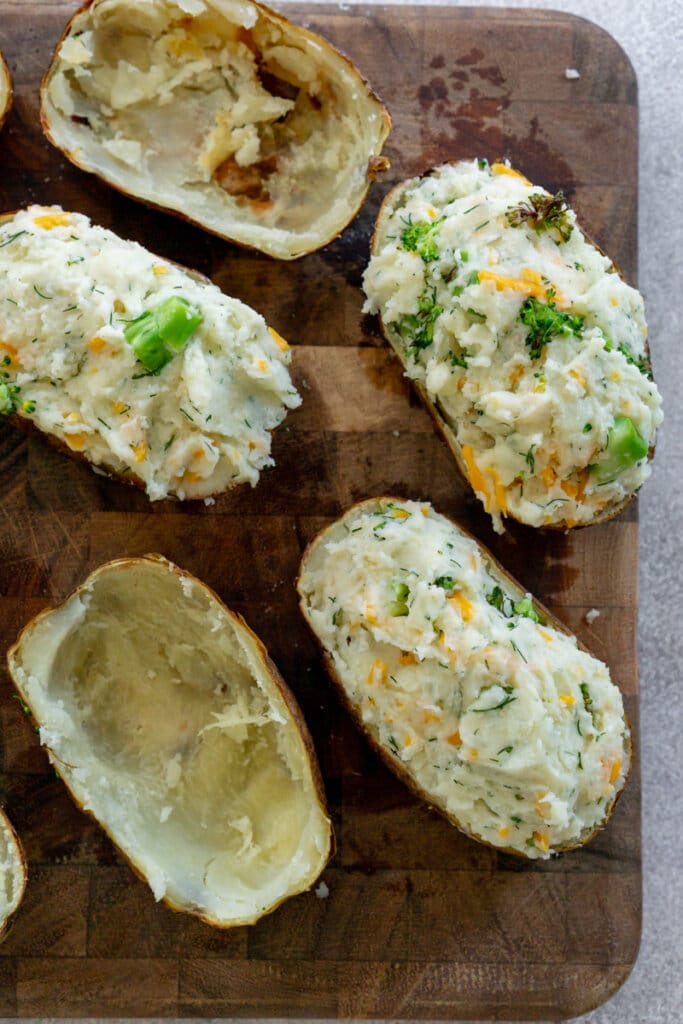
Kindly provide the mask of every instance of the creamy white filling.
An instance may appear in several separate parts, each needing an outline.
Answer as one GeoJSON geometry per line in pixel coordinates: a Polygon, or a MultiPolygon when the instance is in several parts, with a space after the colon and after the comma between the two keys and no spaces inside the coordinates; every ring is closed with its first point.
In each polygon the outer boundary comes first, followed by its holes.
{"type": "Polygon", "coordinates": [[[428,177],[411,181],[396,196],[380,225],[375,251],[365,274],[366,311],[379,312],[406,364],[408,376],[422,383],[463,450],[472,484],[499,526],[501,514],[509,513],[531,525],[587,523],[637,490],[650,472],[644,457],[608,482],[600,482],[588,468],[600,460],[616,417],[627,417],[650,448],[662,419],[660,395],[647,372],[646,327],[641,296],[615,273],[610,261],[584,238],[570,209],[565,212],[562,231],[551,226],[538,231],[527,219],[513,227],[514,212],[530,208],[530,197],[549,195],[505,167],[472,161],[444,166],[428,177]],[[531,325],[521,320],[523,305],[530,299],[577,319],[578,330],[550,334],[534,353],[531,325]]]}
{"type": "Polygon", "coordinates": [[[576,640],[549,624],[533,621],[531,601],[510,588],[475,542],[424,503],[382,501],[354,510],[319,539],[304,566],[299,586],[305,613],[333,662],[340,681],[370,734],[397,759],[431,801],[453,817],[470,833],[496,846],[515,849],[531,857],[546,857],[559,847],[571,845],[600,825],[624,781],[629,765],[628,733],[620,691],[611,681],[607,666],[576,646],[576,640]]]}
{"type": "Polygon", "coordinates": [[[272,464],[270,433],[301,400],[289,379],[289,347],[254,310],[132,242],[125,241],[81,215],[36,206],[20,212],[0,228],[0,302],[3,313],[0,344],[4,384],[20,390],[13,395],[14,411],[103,469],[141,479],[151,499],[202,497],[242,482],[257,483],[261,470],[272,464]],[[203,318],[183,349],[156,374],[149,374],[123,336],[128,321],[178,295],[197,307],[203,318]]]}

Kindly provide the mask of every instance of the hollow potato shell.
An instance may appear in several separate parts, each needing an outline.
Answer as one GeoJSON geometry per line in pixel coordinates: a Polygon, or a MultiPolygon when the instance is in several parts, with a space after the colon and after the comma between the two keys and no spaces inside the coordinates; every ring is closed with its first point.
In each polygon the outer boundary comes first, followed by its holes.
{"type": "Polygon", "coordinates": [[[45,135],[77,165],[96,174],[121,191],[179,215],[224,238],[282,259],[292,259],[325,245],[345,228],[361,205],[372,177],[387,164],[379,155],[390,128],[389,114],[351,62],[325,41],[264,6],[248,0],[91,0],[70,20],[43,82],[41,116],[45,135]]]}
{"type": "Polygon", "coordinates": [[[622,279],[617,267],[582,233],[561,192],[553,197],[502,161],[467,160],[445,164],[397,186],[383,199],[372,240],[372,257],[365,275],[366,311],[379,313],[382,331],[399,358],[453,454],[457,466],[501,532],[505,515],[531,526],[564,529],[605,521],[622,512],[649,474],[656,430],[661,422],[661,400],[652,378],[642,297],[622,279]],[[623,427],[624,463],[617,464],[613,446],[623,427]]]}
{"type": "Polygon", "coordinates": [[[300,710],[258,637],[205,584],[158,556],[117,560],[100,566],[61,606],[42,613],[27,625],[7,656],[12,679],[40,729],[40,740],[76,803],[97,820],[140,876],[148,882],[156,898],[220,928],[253,923],[288,898],[311,887],[331,853],[331,830],[314,750],[300,710]]]}
{"type": "Polygon", "coordinates": [[[13,94],[11,74],[1,52],[0,53],[0,128],[1,128],[11,107],[13,94]]]}
{"type": "Polygon", "coordinates": [[[298,585],[302,612],[322,648],[326,665],[345,705],[381,758],[410,788],[468,836],[505,852],[536,859],[582,846],[605,825],[626,782],[631,760],[631,737],[619,690],[610,680],[608,669],[572,638],[568,629],[520,586],[470,534],[426,504],[383,496],[357,504],[320,533],[303,555],[298,585]]]}
{"type": "Polygon", "coordinates": [[[25,856],[22,845],[6,814],[0,808],[0,941],[5,938],[11,923],[11,919],[22,901],[27,881],[27,869],[25,856]]]}

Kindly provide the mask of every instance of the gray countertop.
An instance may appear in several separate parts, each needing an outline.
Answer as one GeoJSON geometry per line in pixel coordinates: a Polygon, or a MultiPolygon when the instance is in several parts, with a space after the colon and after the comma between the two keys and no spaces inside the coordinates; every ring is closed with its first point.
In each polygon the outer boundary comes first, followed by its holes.
{"type": "MultiPolygon", "coordinates": [[[[640,956],[628,981],[608,1003],[580,1020],[592,1024],[679,1024],[683,1019],[683,874],[680,870],[680,842],[683,837],[683,761],[681,743],[683,708],[679,678],[683,661],[683,640],[677,617],[683,595],[681,550],[683,535],[676,513],[683,505],[683,364],[678,348],[683,327],[683,217],[678,209],[683,196],[683,104],[680,93],[683,76],[683,5],[680,0],[664,0],[636,5],[629,0],[557,0],[548,6],[590,19],[613,35],[631,59],[639,80],[640,120],[640,178],[639,283],[646,299],[654,369],[665,402],[665,422],[660,434],[653,474],[640,498],[641,552],[639,655],[641,682],[641,754],[643,777],[644,919],[640,956]]],[[[520,0],[494,0],[488,6],[539,7],[543,4],[520,0]]]]}

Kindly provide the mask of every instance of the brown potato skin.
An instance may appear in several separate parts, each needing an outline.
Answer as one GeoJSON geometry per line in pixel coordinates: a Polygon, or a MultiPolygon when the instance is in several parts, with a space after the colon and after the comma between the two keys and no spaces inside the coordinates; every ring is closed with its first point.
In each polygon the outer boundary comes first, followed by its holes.
{"type": "MultiPolygon", "coordinates": [[[[417,796],[469,838],[498,851],[518,857],[524,860],[531,859],[522,851],[494,844],[463,826],[457,818],[432,802],[430,795],[417,784],[400,759],[390,750],[377,741],[364,724],[358,710],[350,700],[334,666],[334,662],[314,630],[306,612],[304,599],[299,588],[301,575],[314,548],[321,543],[330,527],[323,528],[307,546],[302,557],[299,574],[296,583],[300,596],[300,609],[322,654],[328,674],[343,705],[352,717],[356,726],[391,771],[417,796]]],[[[575,842],[556,846],[555,853],[569,852],[585,845],[606,826],[628,779],[633,762],[633,743],[630,723],[624,710],[625,725],[629,731],[629,740],[626,748],[629,755],[629,772],[625,775],[621,789],[613,797],[600,824],[579,837],[575,842]]],[[[439,513],[466,537],[474,541],[495,575],[521,599],[528,593],[517,580],[505,570],[495,557],[476,537],[453,518],[439,513]]],[[[542,624],[550,625],[566,636],[573,636],[570,629],[532,595],[533,606],[542,624]]],[[[331,525],[377,503],[400,502],[405,499],[395,496],[384,495],[357,502],[331,525]]],[[[593,653],[577,638],[577,646],[588,654],[593,653]]]]}
{"type": "MultiPolygon", "coordinates": [[[[231,236],[229,232],[202,223],[185,212],[158,204],[152,200],[132,195],[100,173],[89,168],[79,161],[75,153],[59,146],[53,137],[45,111],[44,94],[58,51],[71,29],[73,22],[90,8],[97,0],[87,0],[71,16],[54,49],[51,62],[43,76],[40,87],[40,120],[42,131],[50,143],[62,152],[74,165],[87,172],[93,174],[119,193],[134,199],[150,208],[175,216],[247,251],[263,252],[259,247],[250,245],[231,236]]],[[[371,157],[368,165],[365,188],[356,205],[349,213],[346,223],[333,235],[293,256],[274,256],[268,253],[263,253],[274,259],[292,260],[300,258],[328,245],[341,235],[357,215],[365,201],[370,186],[377,178],[378,174],[386,171],[390,166],[390,161],[378,153],[375,157],[371,157]]],[[[381,99],[349,57],[322,37],[296,24],[297,31],[318,44],[336,51],[343,60],[358,76],[372,98],[378,102],[384,127],[381,149],[391,130],[392,124],[391,115],[381,99]]],[[[295,24],[283,15],[257,0],[250,0],[270,20],[288,26],[295,24]]]]}
{"type": "MultiPolygon", "coordinates": [[[[435,425],[453,455],[458,471],[468,486],[472,487],[466,464],[462,456],[460,446],[451,427],[447,423],[437,404],[430,399],[427,390],[421,382],[411,379],[410,383],[414,387],[423,403],[432,417],[435,425]]],[[[540,526],[533,529],[564,532],[606,522],[618,516],[636,496],[636,492],[626,497],[619,503],[606,508],[590,522],[570,525],[566,521],[540,526]]],[[[407,180],[395,186],[386,195],[379,209],[371,240],[371,255],[376,255],[379,248],[379,225],[384,213],[388,210],[394,199],[405,187],[407,180]]],[[[382,334],[405,368],[405,363],[400,348],[392,338],[390,330],[379,313],[378,318],[382,334]]],[[[619,267],[589,236],[582,232],[587,242],[602,255],[609,259],[615,273],[625,280],[619,267]]],[[[645,345],[647,365],[652,375],[649,345],[647,339],[645,345]]],[[[525,525],[530,525],[510,512],[505,518],[510,518],[525,525]]],[[[652,445],[648,453],[648,462],[653,460],[656,445],[652,445]]],[[[427,177],[435,173],[438,168],[432,168],[418,177],[427,177]]],[[[442,166],[453,166],[463,161],[446,161],[442,166]]]]}
{"type": "MultiPolygon", "coordinates": [[[[86,580],[57,605],[46,608],[24,625],[13,645],[9,648],[6,658],[12,683],[36,725],[40,724],[19,685],[12,671],[15,652],[20,648],[24,634],[43,618],[64,605],[81,590],[98,572],[116,567],[122,569],[147,562],[162,562],[174,575],[190,578],[218,603],[222,612],[247,631],[258,650],[259,655],[273,683],[283,699],[301,736],[311,771],[317,801],[329,822],[325,791],[317,757],[311,736],[301,711],[293,694],[269,656],[266,647],[241,616],[229,609],[215,592],[198,578],[183,570],[160,554],[152,553],[145,556],[114,559],[101,565],[88,576],[86,580]]],[[[195,909],[178,905],[169,897],[163,897],[161,901],[175,912],[191,914],[207,924],[222,930],[252,924],[271,913],[292,896],[285,895],[279,902],[268,909],[266,913],[250,919],[227,922],[216,919],[195,909]]],[[[107,835],[118,853],[126,862],[135,875],[147,884],[147,879],[126,853],[118,847],[116,839],[102,822],[88,809],[83,807],[70,788],[68,782],[60,777],[76,806],[100,827],[107,835]]],[[[326,864],[332,856],[336,847],[334,833],[330,823],[330,843],[326,858],[326,864]]],[[[46,744],[45,749],[52,764],[58,766],[60,760],[46,744]]]]}
{"type": "Polygon", "coordinates": [[[11,74],[7,65],[1,52],[0,53],[0,81],[5,87],[7,91],[5,102],[0,110],[0,129],[1,129],[11,108],[13,100],[13,84],[11,74]]]}

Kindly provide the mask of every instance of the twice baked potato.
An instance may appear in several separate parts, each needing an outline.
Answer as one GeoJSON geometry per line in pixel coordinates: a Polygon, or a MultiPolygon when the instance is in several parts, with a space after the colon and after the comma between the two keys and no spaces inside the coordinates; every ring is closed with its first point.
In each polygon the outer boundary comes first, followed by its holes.
{"type": "Polygon", "coordinates": [[[0,411],[22,426],[34,426],[63,449],[124,480],[145,488],[150,499],[206,497],[245,482],[256,485],[261,469],[273,464],[270,456],[271,432],[300,401],[289,376],[290,347],[252,308],[225,295],[210,282],[90,222],[84,215],[35,206],[4,218],[0,226],[0,411]]]}
{"type": "Polygon", "coordinates": [[[642,297],[623,280],[610,260],[583,236],[561,193],[553,197],[505,164],[474,160],[444,165],[424,176],[403,183],[387,196],[379,214],[365,277],[366,311],[380,313],[382,329],[435,418],[461,469],[500,532],[504,515],[532,526],[568,528],[603,521],[619,512],[647,479],[662,404],[651,374],[642,297]]]}
{"type": "Polygon", "coordinates": [[[11,107],[13,94],[11,74],[1,52],[0,53],[0,128],[1,128],[11,107]]]}
{"type": "Polygon", "coordinates": [[[5,937],[9,929],[12,917],[22,901],[27,881],[27,869],[25,856],[22,845],[6,814],[0,808],[0,942],[5,937]]]}
{"type": "Polygon", "coordinates": [[[42,123],[48,138],[76,164],[130,195],[183,216],[228,240],[288,260],[321,247],[339,234],[359,209],[373,175],[387,164],[379,155],[390,128],[390,116],[351,62],[325,41],[264,6],[250,0],[91,0],[70,20],[42,86],[42,123]]]}
{"type": "Polygon", "coordinates": [[[541,859],[584,844],[606,822],[625,783],[630,763],[630,734],[619,689],[611,682],[608,668],[580,646],[565,627],[529,595],[471,536],[426,504],[384,497],[360,503],[323,531],[304,554],[298,586],[303,614],[321,645],[331,675],[349,709],[383,759],[408,785],[470,837],[515,854],[541,859]]]}
{"type": "Polygon", "coordinates": [[[58,608],[44,612],[27,625],[7,656],[12,679],[40,729],[40,740],[76,803],[99,822],[139,875],[148,882],[156,898],[220,928],[252,923],[290,897],[312,886],[331,853],[331,831],[314,750],[299,708],[257,636],[200,581],[158,556],[117,560],[101,566],[58,608]]]}

